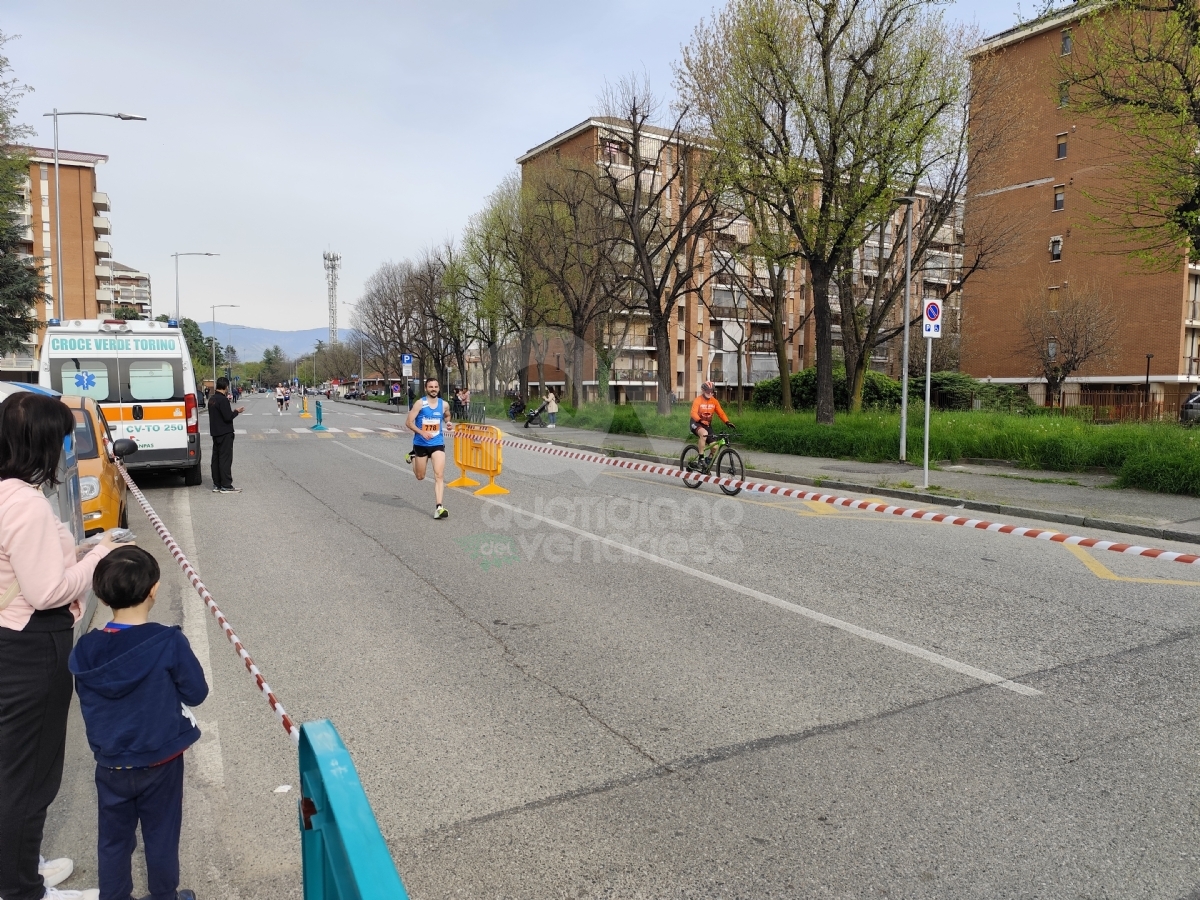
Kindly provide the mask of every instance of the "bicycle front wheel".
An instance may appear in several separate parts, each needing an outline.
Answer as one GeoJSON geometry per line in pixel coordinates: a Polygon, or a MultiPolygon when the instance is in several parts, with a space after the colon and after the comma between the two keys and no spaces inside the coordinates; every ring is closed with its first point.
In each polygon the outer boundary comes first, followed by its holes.
{"type": "Polygon", "coordinates": [[[689,488],[696,488],[700,485],[702,477],[699,451],[695,445],[686,445],[681,454],[679,467],[682,473],[682,481],[689,488]]]}
{"type": "Polygon", "coordinates": [[[738,494],[741,490],[740,482],[744,480],[744,469],[740,455],[733,449],[727,448],[722,450],[717,459],[715,467],[715,475],[719,478],[736,480],[739,484],[732,485],[720,484],[720,489],[726,494],[732,496],[738,494]]]}

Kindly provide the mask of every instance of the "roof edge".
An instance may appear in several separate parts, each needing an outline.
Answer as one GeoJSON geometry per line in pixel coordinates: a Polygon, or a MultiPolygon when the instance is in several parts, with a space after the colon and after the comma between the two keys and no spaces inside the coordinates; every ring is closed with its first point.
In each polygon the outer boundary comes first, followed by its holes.
{"type": "Polygon", "coordinates": [[[1027,22],[987,38],[979,45],[966,53],[967,59],[1011,45],[1078,20],[1088,13],[1111,4],[1112,0],[1081,0],[1070,7],[1048,17],[1027,22]]]}

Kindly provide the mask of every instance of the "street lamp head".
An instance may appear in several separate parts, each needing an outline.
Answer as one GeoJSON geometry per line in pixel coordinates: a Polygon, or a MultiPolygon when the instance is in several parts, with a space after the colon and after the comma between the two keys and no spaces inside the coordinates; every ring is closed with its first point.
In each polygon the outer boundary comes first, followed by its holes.
{"type": "Polygon", "coordinates": [[[117,112],[114,117],[123,121],[147,121],[146,117],[144,116],[133,114],[117,112]]]}
{"type": "Polygon", "coordinates": [[[916,202],[918,198],[914,196],[900,196],[893,198],[893,203],[897,204],[906,205],[906,206],[911,205],[916,202]]]}

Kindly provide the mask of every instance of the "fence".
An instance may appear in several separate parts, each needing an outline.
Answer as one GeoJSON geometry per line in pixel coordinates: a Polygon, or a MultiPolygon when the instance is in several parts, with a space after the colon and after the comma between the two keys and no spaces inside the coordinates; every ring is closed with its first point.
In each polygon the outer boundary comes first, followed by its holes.
{"type": "Polygon", "coordinates": [[[478,424],[485,424],[487,411],[487,406],[485,402],[473,401],[464,408],[458,411],[456,416],[457,421],[478,424]]]}

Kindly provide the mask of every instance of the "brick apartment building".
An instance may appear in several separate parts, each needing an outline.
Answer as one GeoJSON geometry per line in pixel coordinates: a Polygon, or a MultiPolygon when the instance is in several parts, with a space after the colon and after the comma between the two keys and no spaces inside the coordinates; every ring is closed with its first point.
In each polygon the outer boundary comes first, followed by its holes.
{"type": "MultiPolygon", "coordinates": [[[[94,318],[111,308],[111,296],[107,287],[113,276],[108,263],[112,250],[106,238],[111,232],[110,222],[103,214],[109,210],[108,195],[97,191],[96,168],[109,158],[100,154],[59,150],[59,169],[63,280],[66,318],[94,318]]],[[[55,277],[56,245],[53,150],[45,148],[26,148],[29,158],[29,169],[20,198],[24,241],[21,252],[37,260],[44,278],[45,303],[37,304],[36,315],[43,322],[58,316],[55,277]]],[[[35,380],[40,333],[37,339],[14,354],[0,357],[0,380],[35,380]]]]}
{"type": "MultiPolygon", "coordinates": [[[[695,397],[703,380],[715,381],[720,396],[730,398],[736,395],[739,347],[742,355],[742,383],[747,392],[758,381],[779,376],[778,358],[769,323],[748,299],[745,292],[769,293],[764,279],[753,277],[738,260],[751,239],[751,223],[743,216],[719,214],[704,246],[700,288],[678,304],[672,327],[674,345],[671,360],[675,396],[683,401],[695,397]]],[[[531,149],[517,160],[526,181],[537,167],[552,163],[620,166],[627,155],[628,127],[616,120],[594,116],[531,149]]],[[[626,322],[620,316],[610,327],[625,332],[625,340],[610,375],[610,400],[656,400],[659,357],[648,314],[634,309],[626,322]]],[[[956,325],[959,305],[958,277],[962,264],[962,215],[946,223],[925,259],[914,261],[911,306],[914,317],[919,316],[923,297],[935,297],[943,302],[948,321],[956,325]]],[[[801,260],[787,273],[788,295],[784,334],[793,334],[785,350],[791,373],[815,364],[815,322],[803,319],[811,296],[806,266],[801,260]]],[[[877,279],[880,253],[886,259],[897,239],[903,240],[904,207],[899,207],[892,218],[870,236],[854,257],[856,283],[877,279]]],[[[540,354],[547,384],[561,385],[565,380],[567,347],[557,339],[540,354]]],[[[876,349],[870,367],[898,378],[901,366],[901,339],[896,339],[876,349]]],[[[596,399],[599,382],[591,343],[585,349],[583,392],[587,399],[596,399]]],[[[646,127],[642,140],[672,141],[671,131],[646,127]]],[[[834,305],[834,352],[840,351],[840,318],[834,305]]],[[[899,326],[903,311],[897,303],[892,316],[892,326],[899,326]]],[[[919,197],[914,209],[914,221],[919,220],[924,206],[919,197]]],[[[530,361],[531,382],[538,382],[535,360],[530,361]]],[[[888,277],[903,278],[903,261],[898,272],[885,273],[888,277]]],[[[642,154],[653,158],[655,150],[642,154]]]]}
{"type": "Polygon", "coordinates": [[[1098,286],[1110,294],[1121,321],[1115,354],[1108,362],[1086,366],[1069,378],[1063,390],[1064,405],[1110,403],[1114,396],[1143,394],[1149,354],[1151,398],[1171,406],[1190,385],[1200,386],[1200,266],[1185,264],[1165,273],[1143,269],[1111,235],[1094,225],[1088,197],[1103,194],[1116,176],[1111,136],[1071,110],[1060,88],[1059,59],[1074,50],[1082,27],[1079,5],[988,38],[970,54],[973,66],[1000,64],[1009,84],[1002,101],[1016,123],[1008,134],[1005,154],[981,171],[972,171],[965,219],[968,231],[990,220],[1022,223],[995,267],[975,274],[964,287],[961,369],[978,378],[1025,385],[1036,402],[1046,401],[1045,383],[1022,351],[1021,306],[1030,296],[1075,284],[1098,286]]]}
{"type": "MultiPolygon", "coordinates": [[[[716,381],[720,395],[731,397],[737,386],[737,344],[743,345],[742,378],[747,397],[754,382],[779,375],[774,343],[767,325],[739,293],[731,275],[707,279],[720,255],[729,253],[733,244],[749,242],[749,222],[728,214],[718,219],[712,239],[705,241],[701,277],[709,282],[678,303],[670,332],[675,343],[670,353],[675,397],[685,401],[697,395],[704,380],[716,381]]],[[[603,163],[620,168],[631,132],[617,120],[593,116],[528,151],[517,159],[526,180],[537,167],[554,161],[580,166],[603,163]]],[[[619,318],[610,326],[626,335],[610,376],[610,400],[657,400],[659,355],[648,313],[632,309],[626,322],[619,318]]],[[[590,344],[584,350],[582,395],[596,400],[599,384],[594,350],[590,344]]],[[[802,279],[795,277],[789,299],[789,323],[798,323],[803,314],[802,279]]],[[[564,381],[568,348],[557,340],[547,358],[554,360],[553,376],[564,381]]],[[[793,372],[797,370],[803,357],[804,332],[800,330],[786,348],[793,372]]],[[[644,127],[642,140],[665,142],[672,152],[679,152],[668,130],[644,127]]]]}

